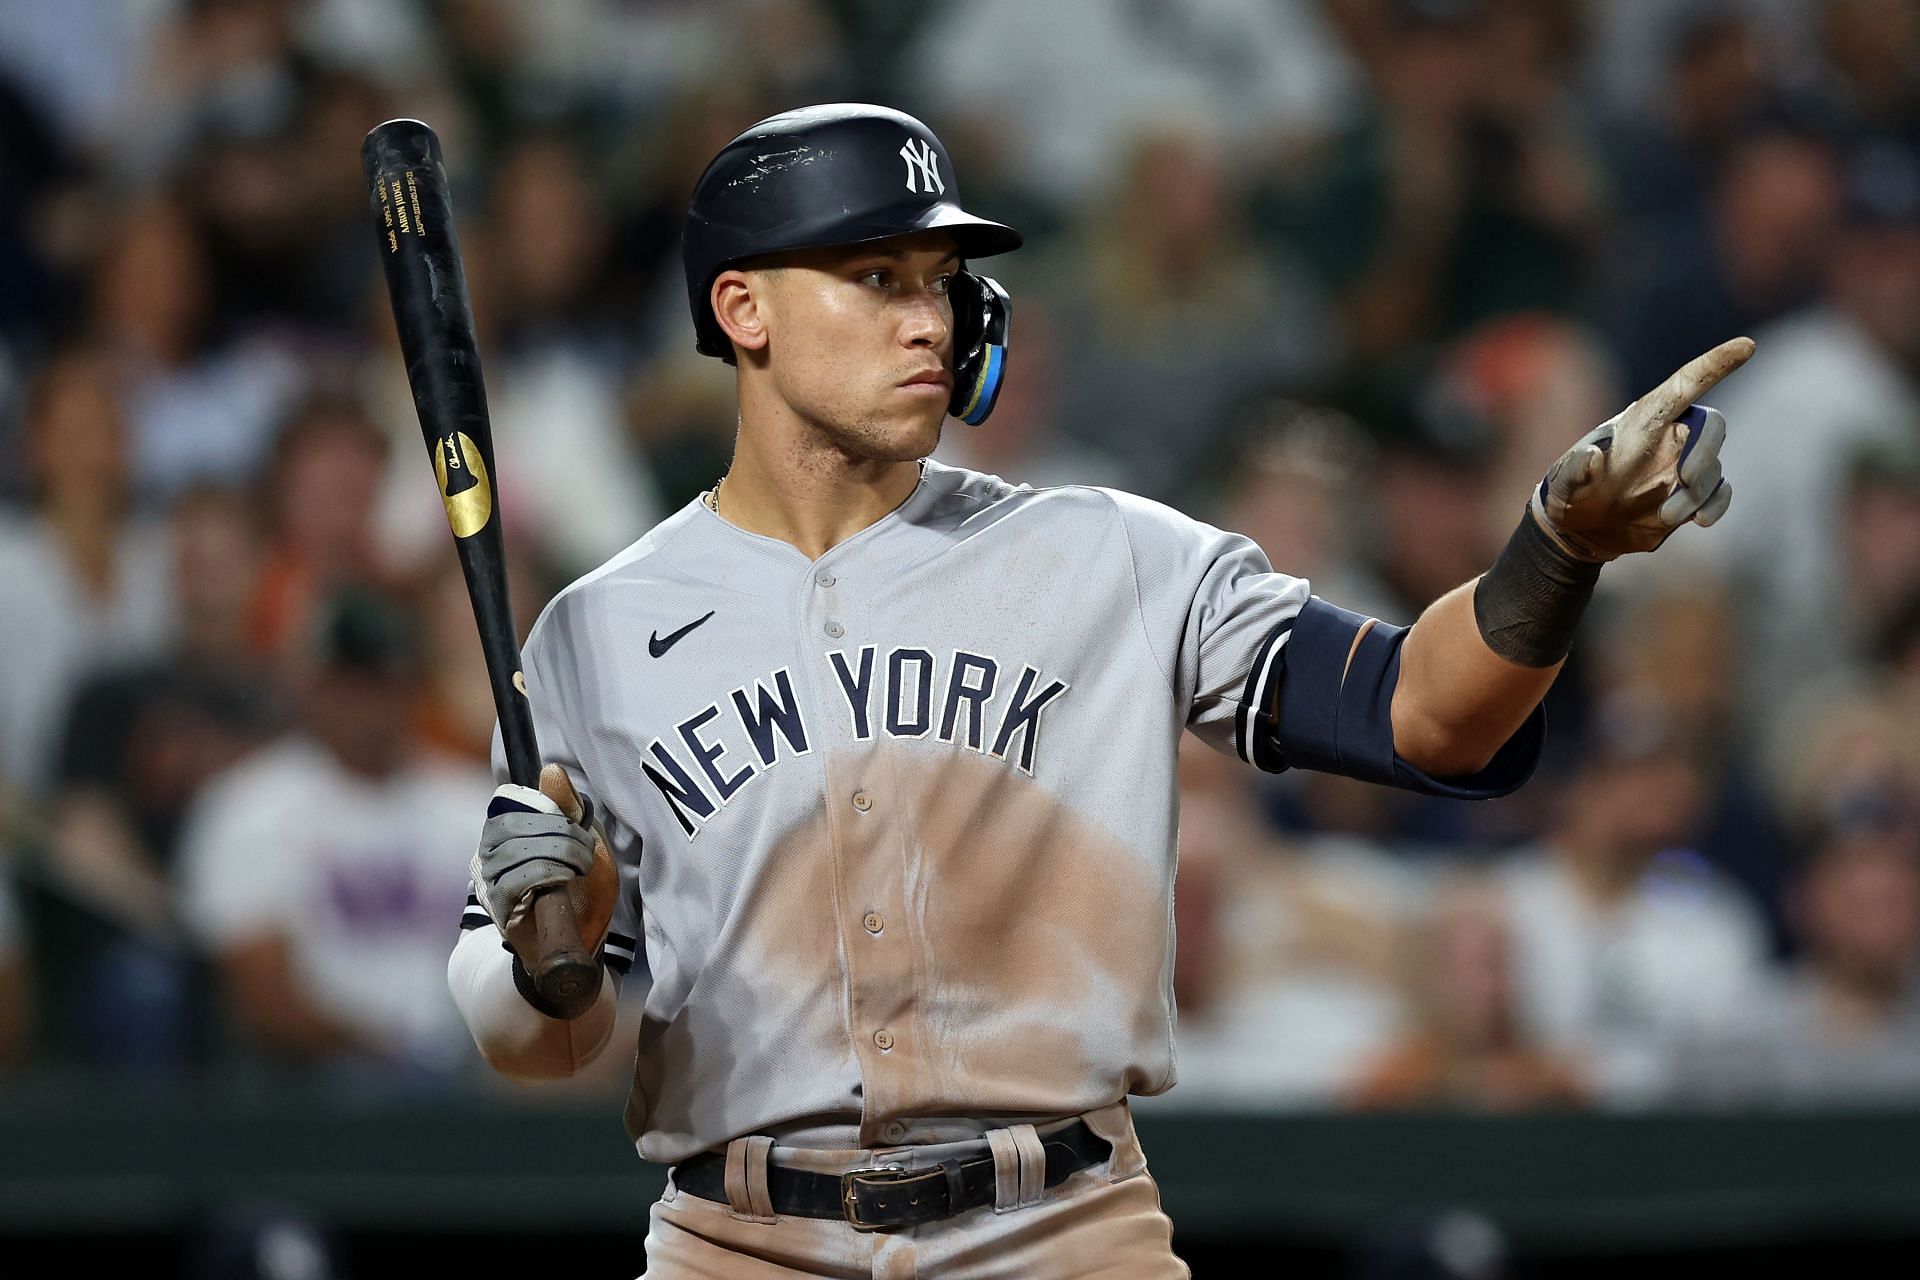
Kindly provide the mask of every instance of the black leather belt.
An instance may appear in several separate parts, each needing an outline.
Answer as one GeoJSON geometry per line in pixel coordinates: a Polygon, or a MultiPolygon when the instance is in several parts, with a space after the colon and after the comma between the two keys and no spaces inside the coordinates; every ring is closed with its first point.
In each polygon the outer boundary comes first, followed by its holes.
{"type": "MultiPolygon", "coordinates": [[[[996,1201],[995,1159],[990,1155],[969,1160],[949,1160],[917,1172],[894,1167],[859,1169],[836,1175],[797,1170],[768,1163],[768,1191],[775,1215],[844,1220],[859,1231],[898,1227],[943,1219],[996,1201]]],[[[1041,1140],[1045,1154],[1045,1187],[1053,1188],[1074,1173],[1109,1158],[1112,1146],[1079,1120],[1041,1140]]],[[[721,1204],[730,1203],[725,1187],[726,1154],[710,1151],[673,1166],[672,1175],[676,1188],[721,1204]]]]}

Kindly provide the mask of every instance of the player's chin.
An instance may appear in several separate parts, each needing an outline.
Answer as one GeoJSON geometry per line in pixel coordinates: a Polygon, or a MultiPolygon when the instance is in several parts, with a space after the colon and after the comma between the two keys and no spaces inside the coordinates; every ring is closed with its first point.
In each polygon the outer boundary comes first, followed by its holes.
{"type": "Polygon", "coordinates": [[[887,427],[874,442],[876,459],[888,461],[913,461],[929,456],[938,445],[946,416],[944,402],[937,406],[915,407],[913,412],[899,415],[888,421],[887,427]]]}

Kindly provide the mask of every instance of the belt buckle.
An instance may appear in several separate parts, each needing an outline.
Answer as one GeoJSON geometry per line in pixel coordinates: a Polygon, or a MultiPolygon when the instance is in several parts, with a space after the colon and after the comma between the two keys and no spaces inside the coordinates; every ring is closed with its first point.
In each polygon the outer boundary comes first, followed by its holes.
{"type": "Polygon", "coordinates": [[[844,1220],[856,1231],[871,1232],[891,1224],[866,1222],[860,1219],[855,1194],[856,1182],[875,1183],[888,1183],[901,1181],[910,1176],[908,1170],[900,1163],[849,1171],[841,1174],[841,1197],[844,1220]]]}

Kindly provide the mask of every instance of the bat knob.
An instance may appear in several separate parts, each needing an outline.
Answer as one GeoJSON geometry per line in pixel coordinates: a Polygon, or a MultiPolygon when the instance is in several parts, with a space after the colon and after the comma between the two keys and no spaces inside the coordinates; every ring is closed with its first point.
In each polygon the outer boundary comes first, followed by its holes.
{"type": "Polygon", "coordinates": [[[562,955],[550,958],[534,977],[536,988],[547,1001],[572,1016],[585,1012],[597,998],[602,978],[600,966],[581,956],[562,955]]]}

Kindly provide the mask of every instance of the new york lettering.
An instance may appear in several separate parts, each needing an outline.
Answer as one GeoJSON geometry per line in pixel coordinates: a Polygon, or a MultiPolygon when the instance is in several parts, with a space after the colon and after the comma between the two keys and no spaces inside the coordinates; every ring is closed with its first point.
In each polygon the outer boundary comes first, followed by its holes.
{"type": "MultiPolygon", "coordinates": [[[[855,741],[871,741],[877,734],[897,738],[933,738],[1005,760],[1030,776],[1034,773],[1043,713],[1069,686],[1029,665],[1005,669],[991,656],[956,649],[944,660],[928,649],[903,645],[881,654],[874,646],[827,654],[832,680],[855,741]]],[[[789,670],[784,667],[705,706],[650,743],[641,766],[690,840],[758,775],[787,757],[808,755],[810,736],[789,670]]]]}

